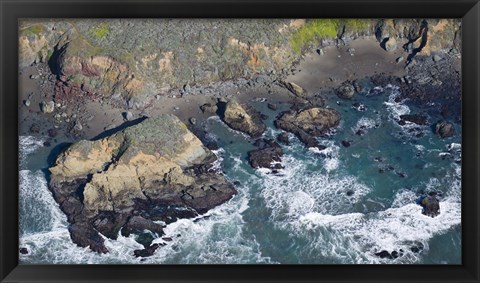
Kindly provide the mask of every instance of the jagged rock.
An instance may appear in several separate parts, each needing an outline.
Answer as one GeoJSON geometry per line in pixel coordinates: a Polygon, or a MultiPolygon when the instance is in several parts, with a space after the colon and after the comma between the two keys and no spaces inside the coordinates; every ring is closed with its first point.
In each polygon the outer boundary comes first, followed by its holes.
{"type": "Polygon", "coordinates": [[[343,99],[351,99],[353,96],[355,92],[354,86],[349,82],[348,81],[343,83],[342,84],[336,91],[338,97],[342,98],[343,99]]]}
{"type": "Polygon", "coordinates": [[[154,244],[142,250],[134,250],[134,253],[135,257],[148,257],[153,255],[153,254],[160,245],[158,244],[154,244]]]}
{"type": "Polygon", "coordinates": [[[435,133],[439,135],[439,136],[443,138],[450,137],[454,136],[455,132],[455,131],[453,126],[454,125],[446,121],[439,121],[435,126],[435,133]]]}
{"type": "Polygon", "coordinates": [[[427,116],[418,114],[404,114],[406,115],[401,115],[399,116],[400,120],[399,123],[400,125],[401,121],[405,122],[406,121],[419,125],[427,125],[428,121],[428,120],[427,116]]]}
{"type": "Polygon", "coordinates": [[[344,147],[350,147],[351,143],[351,141],[346,140],[342,140],[341,143],[344,147]]]}
{"type": "Polygon", "coordinates": [[[278,141],[286,145],[290,145],[289,137],[287,133],[284,132],[280,133],[277,137],[277,141],[278,141]]]}
{"type": "Polygon", "coordinates": [[[28,254],[28,249],[24,247],[22,248],[20,248],[19,251],[20,253],[26,255],[24,254],[28,254]]]}
{"type": "Polygon", "coordinates": [[[164,234],[163,230],[163,226],[141,216],[132,216],[124,226],[121,232],[123,236],[128,237],[131,233],[145,231],[143,230],[148,230],[160,236],[164,234]]]}
{"type": "Polygon", "coordinates": [[[43,101],[41,104],[41,111],[44,113],[52,113],[54,111],[55,107],[55,103],[52,101],[47,102],[43,101]]]}
{"type": "Polygon", "coordinates": [[[300,86],[297,84],[293,82],[283,82],[284,86],[291,92],[295,95],[301,97],[305,96],[306,95],[306,91],[300,86]]]}
{"type": "Polygon", "coordinates": [[[203,113],[214,114],[217,112],[217,106],[209,103],[206,103],[202,105],[201,104],[200,109],[201,109],[203,113]]]}
{"type": "Polygon", "coordinates": [[[289,111],[283,112],[275,122],[276,127],[295,134],[307,147],[316,147],[323,150],[326,147],[321,146],[314,137],[325,136],[329,130],[339,125],[340,115],[336,110],[325,108],[314,108],[316,107],[297,111],[289,111]]]}
{"type": "Polygon", "coordinates": [[[422,214],[432,217],[438,216],[440,214],[440,210],[439,201],[435,192],[431,192],[428,196],[424,197],[422,197],[416,202],[423,208],[422,210],[422,214]]]}
{"type": "Polygon", "coordinates": [[[252,150],[248,152],[248,158],[250,165],[254,168],[281,169],[284,167],[280,163],[283,152],[279,144],[272,139],[259,139],[253,144],[259,147],[259,149],[252,150]]]}
{"type": "Polygon", "coordinates": [[[219,117],[231,128],[243,132],[247,134],[253,138],[257,138],[262,135],[266,128],[262,121],[261,114],[254,109],[250,107],[242,105],[235,100],[231,100],[227,102],[219,101],[217,105],[219,109],[219,117]]]}
{"type": "Polygon", "coordinates": [[[191,217],[201,214],[231,198],[236,192],[232,184],[228,183],[223,176],[210,169],[212,163],[217,158],[187,128],[178,118],[172,115],[163,114],[155,118],[148,118],[137,124],[105,138],[93,141],[82,140],[73,144],[58,156],[50,169],[51,175],[49,187],[71,225],[70,232],[73,241],[83,247],[89,246],[93,250],[99,252],[108,252],[98,232],[114,240],[123,226],[126,234],[130,230],[142,227],[156,233],[161,233],[161,228],[148,220],[174,221],[178,218],[191,217]]]}

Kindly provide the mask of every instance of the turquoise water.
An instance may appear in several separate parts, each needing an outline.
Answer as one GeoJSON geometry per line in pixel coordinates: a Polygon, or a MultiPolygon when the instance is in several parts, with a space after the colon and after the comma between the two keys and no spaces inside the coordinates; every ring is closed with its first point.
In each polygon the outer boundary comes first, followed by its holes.
{"type": "MultiPolygon", "coordinates": [[[[45,150],[40,146],[41,142],[31,137],[21,137],[20,144],[33,144],[31,152],[23,149],[20,176],[20,246],[29,248],[30,254],[19,257],[22,263],[301,263],[335,264],[370,263],[461,264],[461,204],[460,165],[454,161],[460,158],[459,152],[448,152],[447,146],[460,147],[461,126],[455,125],[457,134],[454,138],[440,139],[426,126],[416,130],[425,134],[419,138],[408,132],[412,125],[399,126],[394,120],[401,114],[427,113],[431,123],[440,119],[433,107],[420,109],[407,102],[395,103],[394,98],[400,93],[394,86],[383,86],[363,95],[356,95],[353,101],[339,101],[335,95],[327,97],[326,105],[342,113],[342,123],[329,137],[321,139],[321,144],[328,146],[326,150],[307,149],[291,134],[291,146],[282,146],[285,153],[282,159],[285,169],[276,174],[251,168],[246,159],[248,150],[254,149],[246,135],[231,130],[217,118],[207,119],[206,126],[212,139],[216,140],[220,147],[216,153],[219,158],[218,165],[230,181],[239,181],[238,194],[228,202],[195,219],[182,219],[167,226],[165,233],[174,240],[156,251],[153,256],[142,261],[132,256],[133,250],[142,247],[132,238],[119,237],[117,241],[107,240],[106,244],[111,252],[106,255],[97,255],[86,249],[76,247],[69,239],[66,218],[59,209],[47,188],[42,168],[46,167],[45,150]],[[434,190],[441,193],[440,216],[433,218],[424,216],[415,201],[420,194],[434,190]],[[393,260],[379,258],[373,254],[385,249],[390,252],[402,249],[403,255],[393,260]],[[366,105],[366,111],[359,111],[351,107],[356,102],[366,105]],[[424,246],[420,253],[411,252],[411,246],[424,246]],[[346,148],[341,145],[342,140],[351,140],[351,146],[346,148]],[[361,126],[365,134],[361,136],[354,134],[361,126]]],[[[277,111],[268,110],[265,102],[253,102],[253,106],[269,116],[265,137],[275,137],[281,131],[273,127],[273,118],[290,106],[282,103],[277,111]]]]}

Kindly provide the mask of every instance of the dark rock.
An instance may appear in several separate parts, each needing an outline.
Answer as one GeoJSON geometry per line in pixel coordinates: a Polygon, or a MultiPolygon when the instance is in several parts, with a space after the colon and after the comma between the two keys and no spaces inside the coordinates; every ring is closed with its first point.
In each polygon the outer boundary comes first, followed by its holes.
{"type": "Polygon", "coordinates": [[[267,120],[269,118],[268,115],[266,115],[262,113],[263,114],[260,114],[261,119],[263,120],[267,120]]]}
{"type": "Polygon", "coordinates": [[[29,133],[36,134],[40,132],[40,126],[37,124],[32,124],[29,130],[31,132],[29,133]]]}
{"type": "Polygon", "coordinates": [[[275,111],[276,109],[277,111],[277,105],[276,104],[268,103],[267,106],[268,108],[275,111]]]}
{"type": "Polygon", "coordinates": [[[435,133],[441,137],[444,138],[451,137],[455,135],[455,131],[453,126],[454,125],[446,121],[439,121],[435,126],[435,133]]]}
{"type": "Polygon", "coordinates": [[[354,193],[354,191],[352,190],[348,190],[346,193],[347,196],[352,196],[354,193]]]}
{"type": "Polygon", "coordinates": [[[200,108],[203,113],[214,114],[217,112],[217,106],[210,103],[206,103],[202,105],[201,104],[200,108]]]}
{"type": "Polygon", "coordinates": [[[342,84],[336,91],[338,97],[342,98],[343,99],[351,99],[353,96],[355,92],[354,86],[349,82],[347,81],[343,83],[342,84]]]}
{"type": "Polygon", "coordinates": [[[242,132],[247,134],[253,138],[257,138],[261,136],[266,129],[266,127],[264,124],[260,113],[251,107],[243,105],[239,103],[235,100],[231,100],[227,102],[219,101],[217,105],[219,117],[231,128],[242,132]]]}
{"type": "Polygon", "coordinates": [[[397,251],[392,251],[391,254],[392,258],[395,258],[393,259],[398,258],[399,254],[397,251]]]}
{"type": "Polygon", "coordinates": [[[326,136],[329,130],[339,125],[340,118],[340,114],[333,109],[313,107],[305,110],[293,111],[292,110],[284,112],[276,119],[274,123],[276,127],[295,134],[307,147],[316,147],[323,150],[326,147],[321,146],[316,139],[316,137],[326,136]]]}
{"type": "Polygon", "coordinates": [[[171,237],[163,237],[162,240],[167,241],[169,242],[173,240],[171,237]]]}
{"type": "Polygon", "coordinates": [[[345,147],[349,147],[351,145],[351,141],[346,140],[342,140],[344,141],[341,141],[341,144],[345,147]]]}
{"type": "Polygon", "coordinates": [[[385,250],[380,251],[382,252],[375,253],[375,255],[383,259],[393,259],[392,255],[387,251],[385,250]]]}
{"type": "Polygon", "coordinates": [[[277,136],[277,141],[278,141],[286,145],[290,145],[290,143],[288,133],[283,132],[281,133],[277,136]]]}
{"type": "Polygon", "coordinates": [[[400,117],[399,125],[401,120],[402,121],[404,121],[403,125],[405,124],[405,120],[406,121],[419,125],[427,125],[428,121],[428,120],[427,116],[416,114],[408,114],[404,115],[400,115],[399,119],[400,117]]]}
{"type": "Polygon", "coordinates": [[[23,247],[24,248],[20,248],[19,251],[21,254],[25,254],[24,255],[29,253],[27,248],[23,247]]]}
{"type": "Polygon", "coordinates": [[[53,137],[57,136],[58,133],[56,129],[52,128],[53,129],[49,129],[47,132],[49,137],[53,138],[53,137]]]}
{"type": "Polygon", "coordinates": [[[439,201],[435,192],[431,192],[428,196],[420,198],[417,202],[423,208],[422,210],[422,214],[432,217],[438,216],[440,214],[440,210],[439,201]]]}
{"type": "Polygon", "coordinates": [[[248,160],[250,164],[253,168],[283,169],[280,163],[272,164],[274,162],[281,162],[281,158],[283,154],[283,151],[278,143],[271,139],[263,139],[255,141],[255,144],[261,148],[254,150],[248,152],[248,160]]]}
{"type": "Polygon", "coordinates": [[[153,255],[153,254],[159,246],[159,244],[154,244],[150,246],[149,247],[142,250],[135,250],[134,253],[135,257],[148,257],[153,255]]]}
{"type": "Polygon", "coordinates": [[[94,230],[91,226],[84,223],[75,223],[69,226],[69,230],[72,241],[81,247],[87,247],[89,246],[91,250],[100,253],[107,253],[108,249],[105,247],[103,238],[99,234],[98,232],[94,230]]]}
{"type": "Polygon", "coordinates": [[[146,230],[148,230],[160,236],[164,234],[163,230],[163,226],[141,216],[132,216],[124,226],[122,230],[122,235],[126,237],[127,237],[132,233],[137,233],[146,230]]]}
{"type": "Polygon", "coordinates": [[[51,146],[51,142],[48,140],[46,140],[43,144],[44,147],[50,147],[51,146]]]}

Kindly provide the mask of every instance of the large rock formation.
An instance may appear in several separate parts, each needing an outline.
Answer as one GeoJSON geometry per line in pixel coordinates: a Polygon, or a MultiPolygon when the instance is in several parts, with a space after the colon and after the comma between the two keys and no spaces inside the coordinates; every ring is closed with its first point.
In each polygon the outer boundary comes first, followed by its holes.
{"type": "Polygon", "coordinates": [[[93,250],[99,252],[108,252],[98,232],[109,238],[116,239],[123,226],[122,234],[127,235],[131,232],[149,230],[157,234],[162,234],[162,226],[152,221],[160,220],[168,223],[180,218],[198,215],[230,199],[236,192],[233,186],[221,175],[211,169],[212,163],[216,158],[212,152],[203,146],[202,142],[187,129],[186,125],[173,115],[161,115],[156,118],[149,118],[140,123],[105,138],[93,141],[82,140],[72,145],[57,157],[54,166],[50,168],[51,178],[49,186],[61,208],[68,216],[72,240],[82,247],[89,246],[93,250]]]}
{"type": "Polygon", "coordinates": [[[233,99],[227,102],[221,101],[217,104],[220,118],[231,128],[242,132],[247,134],[253,138],[257,138],[261,136],[266,129],[266,127],[262,121],[261,116],[256,110],[251,107],[243,105],[233,99]]]}
{"type": "Polygon", "coordinates": [[[340,121],[340,114],[336,111],[332,109],[316,107],[297,111],[290,110],[290,111],[283,112],[275,122],[276,127],[293,133],[308,147],[317,147],[323,150],[323,148],[318,142],[315,137],[323,136],[327,134],[329,130],[337,126],[340,121]]]}
{"type": "Polygon", "coordinates": [[[248,154],[248,160],[250,164],[253,168],[265,168],[273,170],[282,169],[283,167],[281,164],[281,158],[283,155],[283,151],[280,145],[272,139],[259,139],[253,144],[259,148],[249,151],[248,154]]]}

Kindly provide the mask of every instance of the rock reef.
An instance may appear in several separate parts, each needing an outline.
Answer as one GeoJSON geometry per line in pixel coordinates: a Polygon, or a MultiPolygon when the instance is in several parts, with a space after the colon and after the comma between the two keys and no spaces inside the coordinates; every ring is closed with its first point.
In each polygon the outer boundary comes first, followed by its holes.
{"type": "Polygon", "coordinates": [[[51,175],[49,186],[61,208],[67,214],[70,227],[71,239],[81,247],[89,246],[94,251],[105,253],[107,250],[99,233],[111,239],[116,239],[121,228],[124,235],[136,231],[149,230],[157,235],[162,233],[161,225],[152,221],[174,222],[177,218],[192,217],[201,214],[231,198],[236,192],[234,187],[221,175],[212,168],[216,156],[202,144],[200,140],[187,129],[186,125],[173,115],[163,114],[155,118],[148,118],[138,124],[102,139],[93,141],[83,140],[76,142],[58,156],[54,164],[50,169],[51,175]]]}

